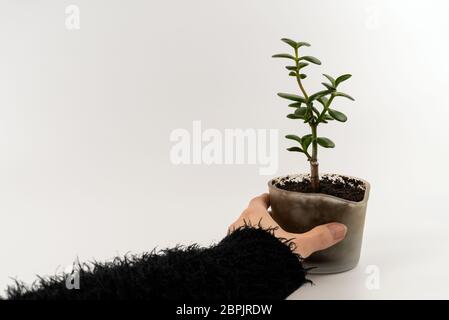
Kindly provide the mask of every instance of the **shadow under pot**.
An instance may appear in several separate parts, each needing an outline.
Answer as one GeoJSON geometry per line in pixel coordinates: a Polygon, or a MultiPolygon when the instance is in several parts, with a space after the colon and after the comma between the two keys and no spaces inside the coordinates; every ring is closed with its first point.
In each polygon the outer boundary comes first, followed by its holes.
{"type": "Polygon", "coordinates": [[[360,256],[366,211],[370,188],[369,183],[361,179],[348,176],[331,174],[322,175],[320,179],[321,193],[312,193],[306,188],[310,181],[310,175],[291,175],[274,178],[268,182],[272,215],[273,219],[285,230],[292,233],[304,233],[319,225],[334,222],[344,223],[347,227],[347,233],[345,239],[330,248],[313,253],[304,262],[305,268],[312,268],[308,273],[315,274],[324,274],[344,272],[357,266],[360,256]]]}

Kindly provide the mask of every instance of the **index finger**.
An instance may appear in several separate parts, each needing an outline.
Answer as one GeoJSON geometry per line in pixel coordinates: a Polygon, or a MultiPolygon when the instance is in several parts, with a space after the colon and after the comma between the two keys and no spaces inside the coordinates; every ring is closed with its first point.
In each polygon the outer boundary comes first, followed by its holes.
{"type": "Polygon", "coordinates": [[[268,209],[270,205],[270,200],[269,195],[267,192],[256,197],[251,200],[248,206],[248,208],[259,208],[268,209]]]}

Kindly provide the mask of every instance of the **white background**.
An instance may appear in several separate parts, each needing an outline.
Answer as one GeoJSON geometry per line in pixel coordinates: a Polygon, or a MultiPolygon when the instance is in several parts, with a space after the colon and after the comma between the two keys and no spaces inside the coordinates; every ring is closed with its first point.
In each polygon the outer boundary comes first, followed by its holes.
{"type": "Polygon", "coordinates": [[[449,59],[447,1],[360,1],[292,1],[207,0],[175,1],[2,1],[0,8],[0,289],[13,282],[10,276],[30,282],[39,274],[50,274],[61,271],[74,260],[109,259],[116,255],[196,242],[208,245],[221,239],[229,223],[235,219],[251,197],[265,191],[269,176],[260,176],[256,165],[212,166],[175,166],[169,161],[170,132],[177,127],[191,130],[192,120],[201,120],[204,128],[276,128],[280,130],[279,169],[276,175],[307,171],[307,161],[283,150],[289,145],[281,136],[290,133],[305,134],[307,129],[284,117],[289,110],[275,92],[296,90],[294,82],[286,74],[282,61],[269,58],[272,54],[289,50],[279,39],[288,37],[313,44],[305,52],[320,58],[324,65],[310,68],[306,86],[311,90],[318,90],[321,73],[337,74],[352,73],[354,77],[345,84],[345,91],[357,98],[355,103],[343,101],[339,107],[350,118],[346,124],[332,123],[320,130],[335,141],[336,149],[320,151],[322,172],[337,172],[365,178],[372,184],[361,262],[353,271],[336,275],[311,277],[317,285],[299,290],[291,298],[385,298],[448,298],[449,276],[445,269],[449,262],[449,222],[447,206],[449,108],[448,99],[449,59]],[[66,30],[65,9],[68,4],[79,5],[81,30],[66,30]],[[376,265],[380,269],[379,289],[370,291],[367,285],[366,267],[376,265]]]}

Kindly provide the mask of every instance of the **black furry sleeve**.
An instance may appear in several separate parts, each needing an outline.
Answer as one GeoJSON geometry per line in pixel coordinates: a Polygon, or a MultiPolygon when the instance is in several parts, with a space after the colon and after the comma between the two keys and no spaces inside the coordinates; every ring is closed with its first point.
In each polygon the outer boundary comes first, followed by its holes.
{"type": "Polygon", "coordinates": [[[219,243],[207,248],[202,248],[196,245],[163,250],[157,253],[153,252],[131,257],[117,258],[110,262],[79,265],[79,289],[66,289],[66,275],[41,278],[32,286],[28,287],[18,282],[7,289],[7,298],[12,299],[150,299],[189,300],[272,299],[283,299],[307,281],[300,257],[294,254],[291,247],[286,241],[273,236],[272,231],[246,227],[229,234],[219,243]]]}

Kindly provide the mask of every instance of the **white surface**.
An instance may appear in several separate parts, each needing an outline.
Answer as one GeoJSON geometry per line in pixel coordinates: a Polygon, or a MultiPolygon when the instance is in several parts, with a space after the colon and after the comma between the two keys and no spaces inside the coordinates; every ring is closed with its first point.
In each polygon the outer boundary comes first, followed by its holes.
{"type": "Polygon", "coordinates": [[[294,82],[287,77],[281,61],[269,58],[272,54],[289,50],[279,39],[285,36],[312,43],[306,52],[322,59],[323,66],[309,69],[308,89],[319,89],[320,73],[340,74],[348,72],[354,75],[344,89],[356,98],[356,103],[342,102],[339,107],[350,118],[346,124],[330,124],[319,132],[335,140],[336,149],[320,151],[321,171],[349,174],[367,179],[372,185],[362,259],[357,269],[340,275],[313,277],[316,286],[303,288],[294,298],[447,298],[448,276],[444,269],[449,263],[448,169],[449,111],[447,90],[449,65],[447,1],[363,1],[359,0],[325,1],[196,0],[188,1],[97,1],[24,0],[0,2],[0,194],[0,287],[4,288],[14,276],[29,282],[38,274],[51,274],[69,265],[77,256],[82,260],[110,258],[114,255],[194,242],[206,245],[218,240],[253,195],[266,191],[266,182],[273,176],[259,176],[256,165],[176,166],[169,161],[170,133],[176,128],[191,128],[193,120],[201,120],[204,128],[279,128],[279,175],[307,171],[307,162],[283,150],[289,145],[281,136],[290,133],[304,134],[308,131],[284,116],[288,111],[285,102],[275,96],[276,92],[296,90],[294,82]],[[69,31],[65,28],[65,7],[70,4],[79,5],[81,30],[69,31]],[[380,270],[380,290],[367,290],[365,268],[375,264],[380,270]]]}
{"type": "Polygon", "coordinates": [[[449,282],[449,275],[440,269],[449,259],[449,238],[446,234],[447,226],[428,225],[421,228],[403,226],[411,233],[407,236],[404,231],[400,232],[393,230],[384,233],[381,239],[370,236],[370,231],[366,237],[361,261],[356,268],[348,272],[332,275],[313,275],[309,278],[314,282],[313,286],[307,285],[291,295],[288,299],[447,299],[448,295],[446,286],[449,282]],[[373,278],[378,275],[378,280],[373,278]]]}

